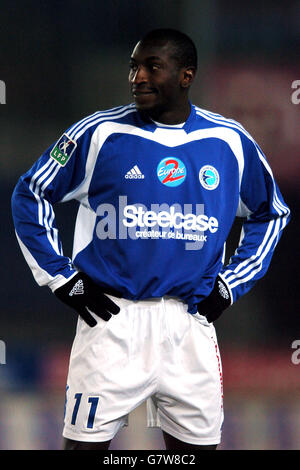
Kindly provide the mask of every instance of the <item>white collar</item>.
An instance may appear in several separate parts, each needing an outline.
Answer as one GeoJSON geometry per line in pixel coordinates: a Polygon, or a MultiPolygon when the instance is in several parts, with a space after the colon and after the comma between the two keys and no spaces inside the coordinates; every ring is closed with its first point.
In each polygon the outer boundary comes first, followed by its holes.
{"type": "Polygon", "coordinates": [[[177,124],[171,125],[162,123],[155,121],[154,120],[150,118],[158,127],[173,128],[183,128],[183,127],[185,123],[185,122],[177,124]]]}

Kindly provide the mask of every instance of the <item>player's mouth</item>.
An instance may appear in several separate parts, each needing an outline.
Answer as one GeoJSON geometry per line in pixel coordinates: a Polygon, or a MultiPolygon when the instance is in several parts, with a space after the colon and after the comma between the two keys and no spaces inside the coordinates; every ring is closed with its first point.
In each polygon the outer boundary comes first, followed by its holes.
{"type": "Polygon", "coordinates": [[[157,93],[155,89],[140,90],[133,88],[132,91],[133,97],[136,98],[142,98],[153,95],[157,93]]]}
{"type": "Polygon", "coordinates": [[[157,100],[158,92],[156,89],[152,88],[140,88],[132,87],[131,91],[137,108],[141,110],[148,110],[153,108],[156,104],[157,100]]]}

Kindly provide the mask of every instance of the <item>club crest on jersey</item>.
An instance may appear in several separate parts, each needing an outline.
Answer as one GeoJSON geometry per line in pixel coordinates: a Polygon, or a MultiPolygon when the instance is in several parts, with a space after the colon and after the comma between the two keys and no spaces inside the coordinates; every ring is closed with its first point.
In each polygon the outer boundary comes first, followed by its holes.
{"type": "Polygon", "coordinates": [[[187,172],[184,163],[179,159],[175,157],[167,157],[160,161],[157,167],[157,176],[159,180],[163,185],[171,187],[175,187],[183,183],[186,177],[187,172]]]}
{"type": "Polygon", "coordinates": [[[210,165],[205,165],[200,169],[199,174],[199,179],[201,184],[205,189],[209,190],[213,190],[217,188],[219,184],[220,179],[218,171],[212,166],[210,165]]]}
{"type": "Polygon", "coordinates": [[[50,156],[55,160],[62,166],[65,166],[68,161],[73,153],[77,145],[77,143],[70,138],[67,134],[63,134],[59,140],[57,142],[50,153],[50,156]]]}

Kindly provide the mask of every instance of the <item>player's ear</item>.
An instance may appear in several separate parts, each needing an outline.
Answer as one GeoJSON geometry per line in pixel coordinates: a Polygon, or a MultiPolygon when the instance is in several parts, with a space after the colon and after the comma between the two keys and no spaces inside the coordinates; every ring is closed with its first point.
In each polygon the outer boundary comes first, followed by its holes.
{"type": "Polygon", "coordinates": [[[189,88],[191,85],[195,77],[196,71],[195,67],[189,66],[191,67],[189,67],[182,69],[181,74],[181,84],[182,88],[189,88]]]}

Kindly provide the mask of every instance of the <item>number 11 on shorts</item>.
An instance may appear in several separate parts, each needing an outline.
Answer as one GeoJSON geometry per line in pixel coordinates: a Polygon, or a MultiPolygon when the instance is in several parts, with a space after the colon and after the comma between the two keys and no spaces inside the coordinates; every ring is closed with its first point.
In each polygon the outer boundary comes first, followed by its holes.
{"type": "MultiPolygon", "coordinates": [[[[90,409],[87,422],[87,428],[93,429],[91,428],[93,428],[96,411],[98,405],[99,399],[99,397],[88,397],[88,403],[90,403],[90,409]]],[[[72,415],[71,424],[75,426],[79,407],[82,399],[82,393],[77,393],[74,395],[75,403],[72,415]]]]}

